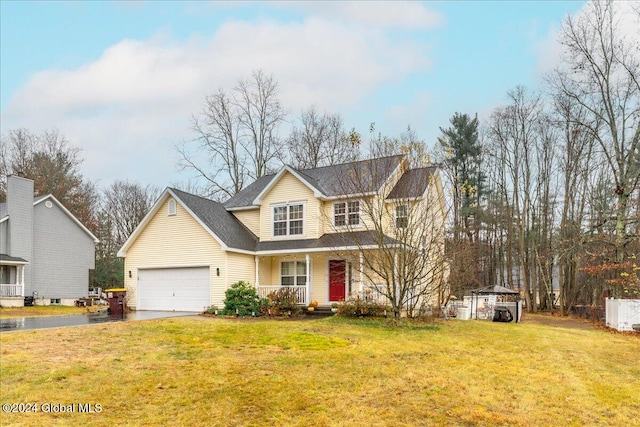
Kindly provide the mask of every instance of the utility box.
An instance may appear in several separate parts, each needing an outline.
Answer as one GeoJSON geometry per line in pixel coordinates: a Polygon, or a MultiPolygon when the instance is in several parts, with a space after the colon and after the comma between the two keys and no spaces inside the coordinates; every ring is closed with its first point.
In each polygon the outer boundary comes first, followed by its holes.
{"type": "Polygon", "coordinates": [[[114,288],[105,290],[106,298],[108,300],[109,306],[108,313],[114,315],[119,315],[124,314],[125,305],[126,289],[124,288],[114,288]]]}

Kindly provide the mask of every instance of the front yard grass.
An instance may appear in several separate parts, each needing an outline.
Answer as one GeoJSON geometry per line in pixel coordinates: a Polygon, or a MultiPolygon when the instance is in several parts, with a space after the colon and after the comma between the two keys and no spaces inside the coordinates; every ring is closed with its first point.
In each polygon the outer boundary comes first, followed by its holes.
{"type": "Polygon", "coordinates": [[[38,306],[16,307],[0,307],[0,319],[12,318],[58,316],[62,316],[83,314],[97,311],[101,308],[105,310],[106,306],[92,306],[86,307],[64,306],[51,305],[47,306],[38,306]]]}
{"type": "Polygon", "coordinates": [[[390,326],[383,321],[358,321],[333,318],[305,321],[232,320],[193,317],[6,333],[0,334],[0,403],[101,404],[101,413],[71,413],[0,413],[0,425],[153,425],[253,426],[279,425],[360,426],[473,425],[538,426],[543,425],[608,426],[633,425],[640,413],[640,340],[637,336],[613,334],[599,329],[581,330],[529,323],[503,324],[480,321],[450,321],[436,325],[410,324],[390,326]]]}

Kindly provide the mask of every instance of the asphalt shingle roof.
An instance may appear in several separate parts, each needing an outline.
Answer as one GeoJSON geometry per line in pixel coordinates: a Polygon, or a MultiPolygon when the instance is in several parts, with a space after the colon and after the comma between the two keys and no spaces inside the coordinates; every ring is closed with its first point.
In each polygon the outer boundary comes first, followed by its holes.
{"type": "Polygon", "coordinates": [[[0,261],[8,262],[12,262],[25,263],[29,261],[19,257],[13,257],[6,254],[0,254],[0,261]]]}
{"type": "Polygon", "coordinates": [[[171,190],[201,221],[229,247],[243,250],[254,251],[258,240],[256,236],[229,212],[228,212],[223,204],[198,196],[172,188],[171,190]]]}
{"type": "Polygon", "coordinates": [[[429,177],[435,172],[436,168],[435,166],[430,166],[428,167],[413,169],[406,171],[388,195],[387,200],[392,199],[397,199],[417,197],[421,197],[425,192],[429,184],[429,177]]]}
{"type": "Polygon", "coordinates": [[[380,234],[372,230],[367,231],[349,232],[324,234],[318,239],[291,240],[258,242],[256,246],[256,251],[279,251],[309,249],[325,249],[349,247],[353,247],[376,246],[381,240],[386,245],[398,243],[398,241],[388,236],[380,234]]]}
{"type": "MultiPolygon", "coordinates": [[[[377,246],[382,238],[385,245],[397,243],[397,240],[373,231],[365,231],[325,234],[318,239],[261,241],[228,210],[252,207],[255,199],[277,175],[271,174],[260,178],[223,204],[172,188],[171,190],[202,222],[230,248],[252,251],[276,251],[325,249],[347,247],[377,246]]],[[[328,197],[333,197],[377,191],[403,160],[402,154],[383,158],[303,170],[294,170],[311,185],[328,197]]],[[[437,169],[432,166],[406,171],[390,193],[388,199],[408,197],[418,197],[423,195],[429,183],[429,177],[437,169]]]]}
{"type": "MultiPolygon", "coordinates": [[[[378,190],[400,163],[405,156],[399,155],[388,157],[309,169],[300,170],[294,169],[301,177],[328,197],[334,197],[346,195],[372,192],[378,190]]],[[[224,203],[227,209],[250,207],[255,199],[276,175],[272,174],[260,178],[224,203]]]]}

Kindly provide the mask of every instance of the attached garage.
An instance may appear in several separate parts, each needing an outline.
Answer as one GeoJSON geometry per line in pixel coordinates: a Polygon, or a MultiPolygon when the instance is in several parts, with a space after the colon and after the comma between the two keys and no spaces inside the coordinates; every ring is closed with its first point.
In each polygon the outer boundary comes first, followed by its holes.
{"type": "Polygon", "coordinates": [[[211,305],[210,278],[210,272],[209,267],[191,267],[183,268],[142,269],[138,271],[137,296],[137,310],[186,311],[200,312],[211,305]]]}

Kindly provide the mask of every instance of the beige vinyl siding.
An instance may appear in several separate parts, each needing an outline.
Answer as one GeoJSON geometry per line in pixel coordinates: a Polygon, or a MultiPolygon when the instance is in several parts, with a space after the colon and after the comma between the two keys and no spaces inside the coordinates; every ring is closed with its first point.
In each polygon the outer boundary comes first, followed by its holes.
{"type": "Polygon", "coordinates": [[[256,209],[237,211],[233,211],[232,214],[251,231],[257,236],[261,235],[260,234],[260,211],[257,207],[256,209]]]}
{"type": "Polygon", "coordinates": [[[211,304],[221,306],[224,299],[224,292],[226,288],[224,281],[224,274],[216,276],[216,268],[224,268],[226,256],[219,244],[178,202],[176,215],[168,216],[168,197],[137,238],[127,250],[125,261],[125,286],[127,290],[127,303],[129,307],[135,308],[136,302],[137,269],[206,266],[210,266],[211,282],[211,304]]]}
{"type": "Polygon", "coordinates": [[[253,255],[242,254],[231,252],[227,252],[226,283],[230,285],[239,281],[244,281],[250,283],[251,285],[255,285],[255,259],[253,255]]]}
{"type": "Polygon", "coordinates": [[[311,301],[316,301],[321,305],[328,305],[328,260],[327,255],[323,254],[311,256],[311,295],[310,297],[311,301]]]}
{"type": "Polygon", "coordinates": [[[259,236],[261,241],[274,240],[273,236],[272,211],[274,204],[293,202],[305,202],[304,219],[304,234],[301,236],[290,236],[275,238],[278,239],[307,239],[320,237],[322,230],[320,225],[321,209],[319,200],[315,198],[311,189],[310,189],[289,172],[285,172],[281,178],[269,192],[263,197],[260,212],[260,232],[259,236]]]}
{"type": "Polygon", "coordinates": [[[280,285],[279,277],[274,281],[274,277],[278,275],[279,269],[276,265],[275,258],[270,256],[260,256],[259,259],[259,279],[260,285],[265,286],[280,285]]]}

